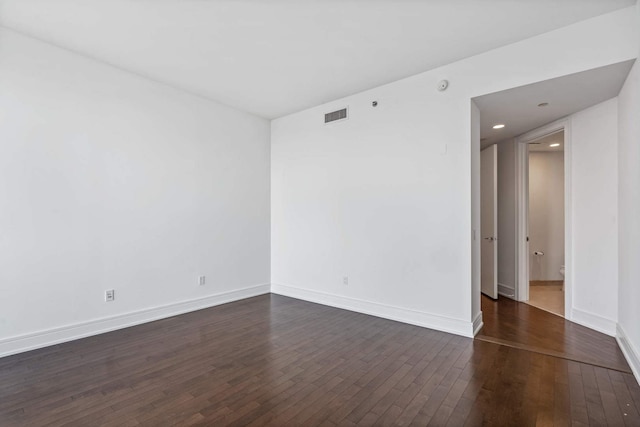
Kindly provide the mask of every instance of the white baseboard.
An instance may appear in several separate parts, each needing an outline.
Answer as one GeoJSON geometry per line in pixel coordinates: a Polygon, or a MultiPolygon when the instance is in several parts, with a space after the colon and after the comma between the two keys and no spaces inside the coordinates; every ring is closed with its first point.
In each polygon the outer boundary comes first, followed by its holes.
{"type": "Polygon", "coordinates": [[[617,323],[614,321],[589,312],[573,308],[571,314],[571,321],[605,334],[614,337],[616,336],[616,329],[617,323]]]}
{"type": "Polygon", "coordinates": [[[0,340],[0,357],[6,356],[103,333],[202,309],[251,297],[270,293],[270,284],[264,284],[242,289],[226,292],[197,299],[180,302],[138,311],[47,330],[0,340]]]}
{"type": "Polygon", "coordinates": [[[512,287],[504,284],[498,283],[498,294],[506,297],[511,299],[515,299],[515,289],[512,287]]]}
{"type": "Polygon", "coordinates": [[[629,340],[623,328],[618,323],[617,329],[616,339],[627,361],[628,362],[637,381],[640,383],[640,350],[634,347],[633,343],[629,340]]]}
{"type": "Polygon", "coordinates": [[[483,326],[483,315],[481,311],[480,311],[473,321],[473,336],[477,335],[480,330],[483,326]]]}
{"type": "Polygon", "coordinates": [[[271,288],[272,293],[320,304],[366,314],[450,333],[472,338],[474,334],[474,322],[461,320],[403,308],[342,296],[272,283],[271,288]]]}

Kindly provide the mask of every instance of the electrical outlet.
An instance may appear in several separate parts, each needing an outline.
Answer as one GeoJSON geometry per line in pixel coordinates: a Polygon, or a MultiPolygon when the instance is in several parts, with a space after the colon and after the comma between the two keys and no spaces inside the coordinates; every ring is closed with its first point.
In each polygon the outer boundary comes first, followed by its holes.
{"type": "Polygon", "coordinates": [[[344,276],[343,279],[343,285],[345,285],[345,286],[349,284],[349,280],[348,276],[344,276]]]}
{"type": "Polygon", "coordinates": [[[115,300],[115,290],[111,289],[112,290],[106,290],[105,293],[105,302],[111,302],[115,300]]]}
{"type": "Polygon", "coordinates": [[[201,286],[205,285],[206,281],[206,277],[203,275],[198,277],[198,285],[201,286]]]}

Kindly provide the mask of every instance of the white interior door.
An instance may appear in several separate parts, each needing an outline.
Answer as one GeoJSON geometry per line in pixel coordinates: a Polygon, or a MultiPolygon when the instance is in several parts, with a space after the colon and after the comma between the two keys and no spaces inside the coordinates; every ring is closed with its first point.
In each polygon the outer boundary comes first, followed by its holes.
{"type": "Polygon", "coordinates": [[[497,273],[497,159],[497,146],[495,144],[481,151],[481,262],[481,292],[494,299],[498,298],[497,273]]]}

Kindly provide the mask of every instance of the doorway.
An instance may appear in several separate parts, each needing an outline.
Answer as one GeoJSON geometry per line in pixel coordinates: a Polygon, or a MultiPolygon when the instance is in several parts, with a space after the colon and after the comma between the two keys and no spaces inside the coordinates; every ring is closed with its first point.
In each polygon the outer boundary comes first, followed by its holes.
{"type": "MultiPolygon", "coordinates": [[[[472,98],[471,113],[472,167],[472,293],[471,316],[475,332],[484,320],[483,305],[494,303],[482,283],[482,248],[486,245],[481,228],[482,183],[481,164],[482,150],[492,145],[498,145],[498,225],[496,234],[498,251],[497,285],[499,301],[515,300],[528,309],[540,310],[524,302],[529,301],[530,273],[536,281],[536,268],[542,269],[543,260],[531,259],[540,248],[529,245],[528,199],[522,195],[528,191],[529,143],[560,132],[564,134],[564,233],[564,280],[560,286],[564,297],[564,318],[607,333],[616,330],[611,317],[616,305],[613,296],[597,283],[610,277],[615,281],[617,269],[605,249],[615,247],[615,217],[608,214],[614,211],[615,201],[605,186],[615,181],[615,156],[602,145],[615,138],[615,110],[613,101],[632,64],[624,62],[472,98]],[[602,206],[594,206],[592,194],[605,201],[602,206]],[[597,257],[586,248],[591,248],[603,256],[597,257]],[[604,92],[602,82],[612,86],[604,92]],[[575,135],[579,144],[571,144],[575,135]]],[[[540,277],[543,281],[560,280],[562,276],[540,277]]],[[[540,257],[550,258],[549,253],[542,248],[540,257]]]]}
{"type": "Polygon", "coordinates": [[[571,241],[571,227],[570,158],[570,131],[568,119],[561,119],[523,134],[515,139],[517,161],[516,167],[517,189],[517,262],[518,280],[515,299],[564,317],[570,310],[571,281],[570,270],[564,266],[571,265],[571,252],[565,242],[571,241]]]}
{"type": "Polygon", "coordinates": [[[528,208],[528,255],[529,259],[528,274],[529,295],[528,304],[564,317],[564,276],[565,272],[564,199],[565,190],[564,181],[564,129],[528,142],[528,190],[526,195],[528,208]]]}

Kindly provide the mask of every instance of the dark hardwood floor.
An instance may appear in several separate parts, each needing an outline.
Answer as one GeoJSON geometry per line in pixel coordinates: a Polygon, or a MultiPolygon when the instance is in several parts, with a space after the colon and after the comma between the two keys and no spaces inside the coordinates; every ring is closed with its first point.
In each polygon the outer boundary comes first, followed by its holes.
{"type": "Polygon", "coordinates": [[[566,320],[564,318],[524,303],[517,302],[508,298],[502,297],[495,301],[483,295],[481,300],[484,326],[476,338],[482,340],[512,346],[523,349],[621,371],[627,373],[632,372],[614,338],[566,320]]]}
{"type": "Polygon", "coordinates": [[[473,426],[593,425],[640,426],[640,388],[631,374],[521,349],[467,338],[274,295],[266,295],[89,338],[0,359],[0,426],[76,425],[81,426],[247,425],[302,426],[398,425],[473,426]]]}

